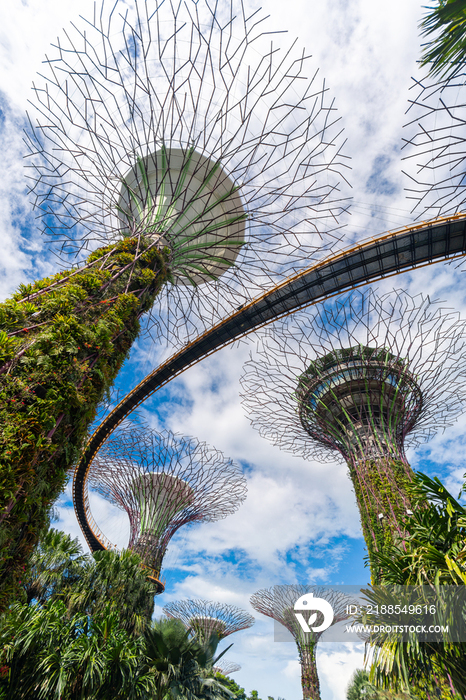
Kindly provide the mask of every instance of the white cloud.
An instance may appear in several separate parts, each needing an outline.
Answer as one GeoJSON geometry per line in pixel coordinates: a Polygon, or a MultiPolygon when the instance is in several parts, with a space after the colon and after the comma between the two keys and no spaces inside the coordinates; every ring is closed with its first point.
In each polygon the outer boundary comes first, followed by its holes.
{"type": "Polygon", "coordinates": [[[330,643],[321,643],[318,648],[317,655],[317,663],[323,695],[328,700],[341,700],[346,697],[346,691],[354,671],[359,668],[363,668],[364,664],[364,649],[362,644],[345,644],[337,645],[330,643]]]}

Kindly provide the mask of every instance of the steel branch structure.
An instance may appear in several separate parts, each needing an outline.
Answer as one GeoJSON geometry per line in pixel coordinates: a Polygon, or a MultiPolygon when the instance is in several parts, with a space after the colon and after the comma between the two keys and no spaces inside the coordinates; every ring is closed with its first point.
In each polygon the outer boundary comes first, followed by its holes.
{"type": "Polygon", "coordinates": [[[403,534],[403,520],[410,507],[405,485],[412,473],[405,455],[405,445],[415,445],[428,440],[440,429],[451,424],[466,407],[466,377],[462,361],[466,345],[466,322],[459,319],[458,314],[445,310],[422,295],[412,297],[401,291],[379,297],[370,289],[364,293],[356,292],[320,306],[308,314],[299,314],[271,328],[264,336],[257,358],[248,362],[242,380],[244,404],[254,427],[265,437],[285,450],[321,461],[334,460],[338,455],[347,462],[357,499],[369,556],[391,542],[394,531],[403,534]]]}
{"type": "Polygon", "coordinates": [[[466,185],[464,177],[466,161],[466,121],[464,113],[466,103],[465,74],[464,65],[456,76],[448,80],[433,83],[428,78],[414,83],[411,90],[415,93],[408,110],[409,121],[407,125],[404,148],[407,173],[411,181],[407,188],[408,197],[413,203],[413,210],[420,218],[451,215],[464,210],[466,202],[466,185]]]}
{"type": "MultiPolygon", "coordinates": [[[[313,631],[305,632],[296,615],[294,606],[299,599],[304,598],[312,610],[312,598],[322,599],[331,605],[333,612],[333,625],[348,618],[346,608],[350,599],[343,593],[326,588],[300,585],[295,585],[282,585],[260,590],[251,596],[250,601],[253,608],[259,612],[273,619],[288,629],[294,638],[298,649],[301,668],[302,687],[304,700],[320,700],[320,686],[316,664],[316,648],[322,633],[313,631]]],[[[314,625],[319,626],[322,622],[322,613],[318,612],[314,625]]],[[[311,625],[309,617],[307,621],[311,625]]]]}
{"type": "Polygon", "coordinates": [[[344,142],[333,101],[307,55],[293,44],[282,50],[275,42],[281,32],[272,31],[265,16],[258,11],[248,15],[241,1],[226,4],[218,2],[159,3],[154,0],[103,0],[92,20],[75,24],[59,39],[34,90],[34,108],[26,138],[29,149],[30,190],[45,232],[68,262],[70,255],[81,259],[84,251],[127,237],[144,236],[169,253],[172,281],[160,296],[152,317],[158,335],[167,332],[173,343],[178,335],[184,340],[212,324],[298,268],[305,267],[336,241],[337,217],[348,205],[339,191],[347,165],[341,149],[344,142]]]}
{"type": "Polygon", "coordinates": [[[466,214],[410,226],[371,239],[330,257],[293,277],[251,303],[239,308],[232,316],[224,320],[192,342],[151,373],[132,390],[105,419],[92,436],[75,471],[73,485],[73,498],[76,514],[84,535],[92,551],[106,548],[106,543],[87,516],[85,497],[86,482],[91,465],[100,448],[119,424],[149,396],[199,361],[252,331],[296,310],[316,303],[349,289],[407,270],[441,261],[463,257],[466,252],[466,214]]]}
{"type": "MultiPolygon", "coordinates": [[[[157,433],[145,427],[123,426],[101,449],[89,476],[89,485],[104,498],[127,513],[130,523],[129,548],[140,554],[160,592],[164,589],[159,579],[164,555],[170,539],[181,526],[194,522],[214,521],[223,518],[237,510],[246,496],[246,481],[240,469],[218,451],[192,438],[177,436],[168,431],[157,433]]],[[[87,497],[88,518],[92,518],[87,497]]],[[[107,538],[107,548],[111,544],[107,538]]]]}
{"type": "Polygon", "coordinates": [[[241,670],[241,666],[234,662],[225,661],[221,660],[220,662],[213,667],[214,672],[227,676],[240,670],[241,670]]]}
{"type": "Polygon", "coordinates": [[[214,632],[221,640],[231,634],[251,627],[254,623],[254,618],[246,612],[236,606],[202,600],[184,600],[166,604],[162,610],[167,616],[180,620],[188,630],[199,637],[203,641],[207,641],[214,632]]]}

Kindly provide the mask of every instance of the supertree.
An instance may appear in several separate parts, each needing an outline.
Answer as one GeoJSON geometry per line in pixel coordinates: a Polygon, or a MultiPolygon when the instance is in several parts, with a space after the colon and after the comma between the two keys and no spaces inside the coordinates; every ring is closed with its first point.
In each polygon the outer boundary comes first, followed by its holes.
{"type": "Polygon", "coordinates": [[[213,321],[300,266],[305,267],[334,242],[338,216],[347,205],[339,191],[345,169],[339,120],[326,86],[309,66],[309,57],[293,44],[284,50],[274,44],[276,32],[270,31],[266,17],[255,11],[249,16],[240,1],[226,5],[191,2],[167,6],[151,0],[134,0],[130,3],[103,1],[99,14],[59,39],[53,56],[45,60],[45,83],[34,85],[35,111],[27,137],[30,149],[30,188],[44,231],[67,261],[98,245],[109,245],[125,236],[145,237],[159,251],[165,250],[172,276],[156,314],[158,332],[163,321],[183,335],[199,332],[202,321],[209,328],[213,321]]]}
{"type": "MultiPolygon", "coordinates": [[[[346,607],[350,601],[348,596],[339,591],[316,586],[295,585],[279,585],[266,589],[261,589],[251,596],[250,603],[255,610],[273,619],[288,629],[295,640],[298,649],[301,668],[301,676],[303,695],[304,700],[320,700],[320,686],[316,664],[316,648],[320,638],[325,630],[319,631],[313,631],[311,626],[311,618],[303,619],[309,631],[305,631],[296,614],[295,605],[300,600],[309,605],[309,610],[313,609],[313,598],[322,599],[330,605],[333,611],[333,618],[332,625],[347,619],[346,607]]],[[[317,611],[314,622],[317,628],[323,624],[323,612],[316,605],[317,611]]]]}
{"type": "Polygon", "coordinates": [[[216,664],[213,668],[214,672],[219,673],[223,675],[228,676],[240,670],[241,670],[241,666],[235,662],[225,661],[222,660],[216,664]]]}
{"type": "Polygon", "coordinates": [[[183,600],[166,604],[163,609],[164,613],[171,618],[179,619],[185,625],[186,629],[197,635],[202,641],[207,641],[212,634],[216,633],[221,640],[231,634],[250,627],[254,624],[254,618],[244,610],[232,605],[202,600],[183,600]]]}
{"type": "MultiPolygon", "coordinates": [[[[178,436],[168,431],[157,433],[146,427],[123,425],[102,448],[94,462],[88,480],[92,489],[108,501],[128,514],[130,529],[128,548],[140,554],[151,579],[157,584],[159,593],[165,589],[159,578],[162,562],[170,539],[181,526],[195,522],[210,522],[223,518],[237,510],[246,497],[246,482],[241,470],[217,450],[193,438],[178,436]]],[[[112,546],[111,541],[100,530],[97,522],[95,526],[107,548],[112,546]]],[[[86,499],[91,516],[88,496],[86,499]]]]}
{"type": "Polygon", "coordinates": [[[304,265],[335,239],[336,216],[344,207],[337,192],[342,167],[340,126],[324,82],[319,84],[314,70],[307,79],[308,58],[293,47],[280,53],[261,14],[246,15],[242,5],[211,6],[201,1],[175,5],[152,0],[112,1],[97,5],[94,18],[73,26],[58,39],[35,86],[29,129],[26,134],[30,188],[39,219],[53,249],[68,269],[33,284],[21,285],[18,292],[0,307],[0,391],[2,399],[0,448],[4,468],[0,494],[1,542],[0,607],[18,587],[25,561],[47,520],[49,509],[65,483],[66,472],[75,462],[100,399],[111,384],[139,332],[141,318],[150,311],[162,288],[166,290],[153,317],[144,326],[176,342],[202,330],[259,289],[267,288],[296,266],[304,265]]]}
{"type": "Polygon", "coordinates": [[[428,440],[440,429],[452,423],[465,407],[465,375],[462,361],[466,340],[466,324],[453,312],[444,310],[436,303],[421,295],[412,297],[400,290],[379,297],[372,289],[364,292],[354,292],[279,324],[265,336],[257,358],[247,363],[242,381],[245,392],[243,398],[253,425],[265,437],[285,450],[321,461],[329,461],[339,457],[346,461],[355,492],[374,579],[378,580],[381,574],[373,562],[373,553],[392,543],[395,533],[403,536],[403,519],[412,508],[405,486],[413,475],[405,454],[405,445],[415,445],[428,440]]]}

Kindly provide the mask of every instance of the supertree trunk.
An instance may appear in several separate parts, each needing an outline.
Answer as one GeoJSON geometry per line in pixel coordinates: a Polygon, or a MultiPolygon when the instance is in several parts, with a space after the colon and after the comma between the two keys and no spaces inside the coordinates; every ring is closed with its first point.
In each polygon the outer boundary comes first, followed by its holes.
{"type": "Polygon", "coordinates": [[[170,278],[165,251],[159,251],[149,239],[134,236],[94,251],[83,266],[28,285],[22,285],[12,298],[0,305],[0,452],[2,459],[0,490],[0,547],[3,555],[0,564],[0,610],[17,590],[28,555],[48,521],[50,507],[64,487],[67,471],[75,462],[82,448],[87,431],[95,416],[98,403],[112,384],[138,333],[140,316],[150,308],[163,283],[170,278]]]}
{"type": "Polygon", "coordinates": [[[349,460],[349,471],[354,488],[360,514],[362,528],[367,547],[373,582],[378,583],[382,574],[378,568],[374,556],[375,552],[381,553],[388,547],[392,546],[397,536],[403,537],[403,523],[412,506],[408,493],[407,484],[411,481],[413,474],[410,466],[405,460],[385,458],[354,461],[349,460]]]}
{"type": "Polygon", "coordinates": [[[320,685],[317,670],[315,651],[316,649],[316,644],[308,645],[298,645],[301,668],[301,680],[304,700],[320,700],[321,696],[320,691],[320,685]]]}

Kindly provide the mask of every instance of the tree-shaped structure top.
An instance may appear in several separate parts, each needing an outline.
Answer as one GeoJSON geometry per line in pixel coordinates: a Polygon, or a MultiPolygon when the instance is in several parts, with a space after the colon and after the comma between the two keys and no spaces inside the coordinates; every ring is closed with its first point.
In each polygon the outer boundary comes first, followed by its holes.
{"type": "Polygon", "coordinates": [[[28,134],[30,188],[44,228],[64,255],[82,256],[82,251],[127,235],[147,236],[169,251],[173,280],[158,311],[161,322],[184,328],[183,336],[215,320],[301,265],[306,266],[334,241],[338,215],[347,206],[339,191],[346,165],[341,153],[342,139],[333,103],[307,56],[293,45],[280,51],[266,18],[257,11],[248,16],[240,0],[227,5],[192,2],[170,4],[147,0],[103,2],[91,21],[80,21],[59,39],[34,90],[34,109],[28,134]]]}
{"type": "Polygon", "coordinates": [[[124,424],[102,447],[93,463],[88,480],[91,488],[113,504],[127,513],[130,523],[129,547],[140,553],[147,566],[153,570],[158,577],[167,545],[174,533],[183,525],[191,522],[214,521],[233,513],[242,503],[246,495],[246,481],[240,469],[218,451],[193,438],[177,436],[168,431],[157,433],[147,428],[124,424]]]}
{"type": "MultiPolygon", "coordinates": [[[[288,629],[299,646],[314,646],[324,632],[305,632],[298,619],[294,607],[296,602],[304,596],[308,595],[326,600],[331,606],[333,611],[333,625],[348,618],[346,610],[349,600],[348,596],[342,592],[319,586],[307,586],[300,584],[291,584],[289,585],[279,585],[266,589],[261,589],[251,596],[250,603],[255,610],[275,620],[288,629]]],[[[320,625],[322,621],[322,615],[319,611],[316,617],[315,624],[320,625]]]]}
{"type": "Polygon", "coordinates": [[[244,610],[232,605],[200,600],[184,600],[166,604],[163,610],[166,615],[181,620],[185,627],[207,641],[211,634],[216,633],[219,638],[223,638],[235,632],[251,627],[254,623],[254,618],[244,610]]]}
{"type": "Polygon", "coordinates": [[[217,663],[213,668],[214,672],[227,676],[240,670],[241,670],[241,666],[235,662],[225,661],[223,659],[217,663]]]}
{"type": "Polygon", "coordinates": [[[301,424],[311,437],[330,447],[338,450],[347,460],[353,457],[357,459],[385,457],[404,460],[404,437],[414,427],[422,409],[422,395],[416,382],[407,369],[406,363],[384,348],[371,348],[360,345],[354,347],[338,349],[312,362],[298,380],[296,397],[301,424]]]}
{"type": "Polygon", "coordinates": [[[348,603],[352,602],[345,593],[327,588],[296,584],[292,585],[279,585],[266,589],[259,590],[251,596],[250,601],[253,608],[259,612],[270,617],[288,629],[294,638],[298,648],[301,667],[301,680],[304,700],[320,700],[320,685],[317,672],[315,653],[317,644],[324,630],[313,631],[312,626],[317,628],[323,624],[324,613],[322,605],[330,606],[333,613],[332,625],[348,618],[346,610],[348,603]],[[310,605],[309,610],[310,614],[306,620],[302,613],[298,613],[309,631],[305,631],[296,613],[295,606],[300,600],[304,600],[310,605]],[[313,608],[312,599],[317,599],[315,608],[313,608]]]}
{"type": "Polygon", "coordinates": [[[372,289],[364,292],[356,291],[274,325],[264,332],[257,357],[246,364],[242,380],[244,404],[250,415],[253,426],[264,436],[287,451],[325,461],[335,459],[335,450],[346,459],[379,456],[404,457],[404,444],[417,444],[428,440],[438,429],[450,425],[465,408],[466,384],[461,360],[466,345],[466,324],[456,313],[442,309],[440,305],[421,295],[413,297],[399,290],[379,297],[372,289]],[[362,434],[371,430],[372,441],[362,434]]]}

